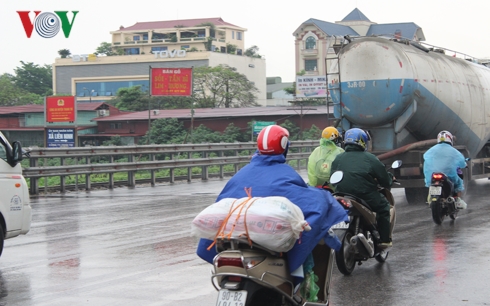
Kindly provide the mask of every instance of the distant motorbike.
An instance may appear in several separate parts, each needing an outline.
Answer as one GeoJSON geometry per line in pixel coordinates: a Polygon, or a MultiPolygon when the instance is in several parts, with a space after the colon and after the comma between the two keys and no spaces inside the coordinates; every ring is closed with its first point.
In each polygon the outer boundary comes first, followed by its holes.
{"type": "Polygon", "coordinates": [[[219,291],[216,306],[305,306],[328,305],[330,283],[333,267],[334,252],[324,244],[320,244],[314,249],[315,265],[314,270],[319,279],[317,283],[320,288],[318,295],[319,302],[307,302],[298,295],[294,294],[295,290],[292,277],[288,268],[287,259],[283,253],[274,252],[254,243],[250,245],[246,239],[218,239],[217,246],[218,255],[213,259],[212,284],[219,291]],[[322,267],[322,271],[317,269],[322,267]]]}
{"type": "MultiPolygon", "coordinates": [[[[383,262],[388,258],[389,250],[378,248],[380,237],[377,227],[376,215],[369,206],[363,199],[349,194],[334,191],[333,195],[337,200],[348,212],[350,222],[335,224],[332,228],[341,241],[342,245],[341,250],[335,254],[337,266],[340,272],[345,275],[350,275],[353,271],[357,262],[360,266],[362,262],[374,257],[379,262],[383,262]]],[[[396,219],[396,215],[394,199],[390,191],[385,188],[379,187],[378,191],[384,195],[390,204],[390,220],[391,224],[390,231],[390,237],[393,231],[396,219]]],[[[341,181],[343,177],[343,171],[335,171],[330,178],[330,183],[335,185],[341,181]]],[[[393,162],[390,169],[394,169],[399,168],[403,163],[399,160],[393,162]]],[[[394,179],[395,184],[399,183],[394,179]]]]}
{"type": "MultiPolygon", "coordinates": [[[[459,210],[456,206],[455,198],[456,194],[454,191],[454,184],[449,179],[445,173],[441,172],[433,172],[431,178],[431,183],[429,189],[429,206],[432,212],[432,218],[435,223],[441,225],[446,216],[449,216],[452,220],[456,220],[459,210]]],[[[458,175],[463,179],[463,175],[462,171],[458,171],[458,175]]],[[[465,160],[468,161],[469,157],[465,160]]]]}

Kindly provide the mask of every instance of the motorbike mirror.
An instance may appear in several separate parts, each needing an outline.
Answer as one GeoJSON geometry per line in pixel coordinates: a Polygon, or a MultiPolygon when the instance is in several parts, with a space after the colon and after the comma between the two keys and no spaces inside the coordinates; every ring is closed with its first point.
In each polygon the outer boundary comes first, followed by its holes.
{"type": "Polygon", "coordinates": [[[335,171],[330,177],[330,183],[332,184],[336,184],[343,180],[343,171],[335,171]]]}
{"type": "Polygon", "coordinates": [[[471,160],[471,158],[465,158],[465,161],[467,161],[471,160]]]}
{"type": "Polygon", "coordinates": [[[392,163],[391,168],[396,169],[401,167],[402,163],[402,161],[400,160],[396,160],[392,163]]]}

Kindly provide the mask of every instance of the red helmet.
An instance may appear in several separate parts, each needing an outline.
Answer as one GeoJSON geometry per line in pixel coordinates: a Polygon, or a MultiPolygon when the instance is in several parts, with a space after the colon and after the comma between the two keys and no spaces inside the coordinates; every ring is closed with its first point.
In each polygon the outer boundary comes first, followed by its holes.
{"type": "Polygon", "coordinates": [[[257,141],[258,149],[261,154],[268,155],[276,155],[284,153],[288,145],[288,140],[289,134],[288,130],[277,125],[270,125],[261,130],[258,136],[257,141]]]}

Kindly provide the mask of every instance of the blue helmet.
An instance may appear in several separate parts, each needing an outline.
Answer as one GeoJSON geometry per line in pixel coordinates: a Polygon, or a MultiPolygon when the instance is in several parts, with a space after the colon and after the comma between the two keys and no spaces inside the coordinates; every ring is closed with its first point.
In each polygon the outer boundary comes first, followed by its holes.
{"type": "Polygon", "coordinates": [[[366,132],[361,129],[357,128],[354,128],[347,130],[344,136],[344,144],[350,144],[357,145],[364,149],[365,150],[367,150],[369,143],[369,137],[366,132]]]}

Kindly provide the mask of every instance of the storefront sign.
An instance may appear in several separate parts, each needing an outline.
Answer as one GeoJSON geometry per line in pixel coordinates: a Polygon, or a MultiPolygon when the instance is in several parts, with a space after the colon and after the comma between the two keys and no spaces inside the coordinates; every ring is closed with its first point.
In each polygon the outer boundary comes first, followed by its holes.
{"type": "Polygon", "coordinates": [[[327,96],[326,76],[297,76],[296,87],[296,98],[323,98],[327,96]]]}
{"type": "Polygon", "coordinates": [[[166,51],[153,51],[155,55],[155,58],[168,58],[181,57],[185,57],[186,55],[186,50],[174,50],[170,51],[164,50],[166,51]]]}
{"type": "Polygon", "coordinates": [[[154,96],[192,96],[192,68],[151,68],[150,73],[151,95],[154,96]]]}
{"type": "Polygon", "coordinates": [[[46,122],[50,123],[53,122],[74,122],[76,113],[75,106],[75,96],[51,96],[45,98],[45,106],[46,122]]]}
{"type": "Polygon", "coordinates": [[[47,147],[75,147],[75,129],[69,128],[47,128],[45,133],[46,135],[46,141],[47,147]]]}

